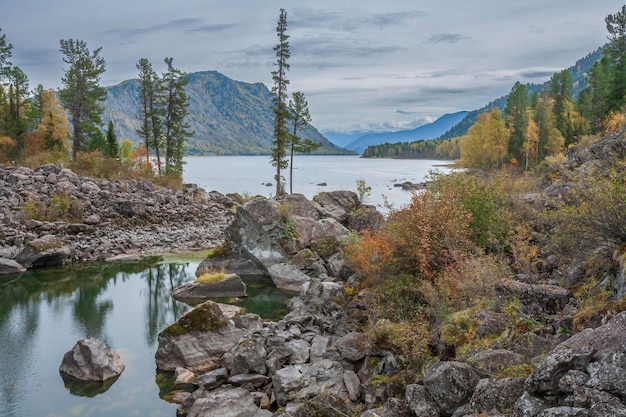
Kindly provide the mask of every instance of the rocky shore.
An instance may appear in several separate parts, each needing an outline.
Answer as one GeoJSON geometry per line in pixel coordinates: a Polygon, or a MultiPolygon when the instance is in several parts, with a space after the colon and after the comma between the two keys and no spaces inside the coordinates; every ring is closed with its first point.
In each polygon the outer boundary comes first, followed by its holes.
{"type": "Polygon", "coordinates": [[[232,200],[216,192],[208,192],[194,185],[185,185],[179,192],[141,180],[121,180],[111,181],[82,177],[69,170],[50,164],[33,170],[25,167],[7,167],[0,165],[0,273],[11,273],[35,266],[59,265],[69,262],[103,260],[122,255],[144,255],[183,250],[212,248],[222,244],[224,230],[232,219],[232,200]]]}

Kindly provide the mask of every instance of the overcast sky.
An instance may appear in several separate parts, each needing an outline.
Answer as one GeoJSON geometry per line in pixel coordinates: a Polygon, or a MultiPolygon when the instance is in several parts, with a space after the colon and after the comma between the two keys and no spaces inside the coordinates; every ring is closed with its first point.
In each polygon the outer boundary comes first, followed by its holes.
{"type": "Polygon", "coordinates": [[[136,62],[143,57],[148,58],[159,73],[165,70],[164,57],[173,57],[175,67],[187,72],[215,70],[235,80],[272,86],[271,73],[275,59],[276,25],[281,7],[286,8],[290,46],[289,92],[302,91],[307,99],[314,125],[320,130],[350,131],[354,129],[395,130],[412,128],[450,112],[476,109],[509,92],[515,82],[545,82],[553,73],[569,66],[608,41],[604,17],[619,11],[623,3],[605,0],[431,0],[343,0],[291,1],[259,0],[97,0],[3,0],[0,9],[0,28],[14,48],[12,62],[27,74],[33,89],[38,83],[47,88],[60,88],[64,65],[58,40],[71,38],[85,40],[90,50],[100,47],[107,69],[101,80],[102,85],[109,86],[137,76],[136,62]]]}

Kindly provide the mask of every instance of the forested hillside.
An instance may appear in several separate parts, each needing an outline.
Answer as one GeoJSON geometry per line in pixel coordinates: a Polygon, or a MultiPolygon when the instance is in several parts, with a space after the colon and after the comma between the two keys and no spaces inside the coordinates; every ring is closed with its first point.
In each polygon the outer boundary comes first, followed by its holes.
{"type": "MultiPolygon", "coordinates": [[[[215,71],[190,73],[185,91],[189,98],[189,115],[188,120],[191,128],[195,133],[186,143],[186,154],[204,155],[269,154],[271,150],[274,117],[269,89],[261,83],[252,84],[233,80],[215,71]]],[[[114,121],[118,135],[122,139],[129,139],[136,144],[140,142],[136,131],[140,125],[139,110],[139,81],[134,79],[106,88],[108,92],[103,119],[114,121]]],[[[310,125],[301,130],[301,136],[324,145],[314,153],[323,154],[341,154],[352,153],[330,143],[314,126],[310,125]]]]}
{"type": "MultiPolygon", "coordinates": [[[[500,109],[500,111],[504,111],[508,98],[508,94],[498,98],[478,109],[469,112],[464,119],[441,136],[439,138],[452,138],[465,135],[470,127],[477,121],[479,114],[489,112],[496,108],[500,109]]],[[[589,73],[592,66],[596,62],[601,58],[601,47],[579,60],[572,66],[567,69],[572,75],[572,94],[575,98],[587,85],[587,82],[585,78],[589,73]]],[[[549,81],[541,84],[526,84],[530,93],[536,92],[538,93],[547,88],[549,81]]]]}

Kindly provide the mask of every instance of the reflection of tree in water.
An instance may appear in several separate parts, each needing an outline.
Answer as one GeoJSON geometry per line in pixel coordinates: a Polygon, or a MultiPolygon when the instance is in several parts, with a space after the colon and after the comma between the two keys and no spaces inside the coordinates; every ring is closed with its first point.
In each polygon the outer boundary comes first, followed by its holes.
{"type": "Polygon", "coordinates": [[[146,335],[148,344],[154,344],[160,331],[177,320],[190,307],[185,304],[177,301],[171,296],[172,290],[195,278],[193,272],[189,271],[190,267],[189,263],[167,263],[153,266],[145,270],[141,275],[142,279],[146,279],[148,301],[146,304],[147,308],[146,335]]]}

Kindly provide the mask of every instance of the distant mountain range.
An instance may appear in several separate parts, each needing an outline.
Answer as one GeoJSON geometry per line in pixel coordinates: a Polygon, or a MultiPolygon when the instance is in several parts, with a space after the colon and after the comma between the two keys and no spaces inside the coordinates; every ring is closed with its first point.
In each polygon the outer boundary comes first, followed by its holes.
{"type": "Polygon", "coordinates": [[[371,133],[360,136],[346,144],[342,144],[343,147],[361,154],[368,146],[386,143],[411,142],[421,140],[427,140],[437,138],[446,132],[453,126],[457,124],[465,118],[468,113],[467,111],[460,111],[455,113],[443,115],[433,122],[418,127],[411,130],[405,130],[392,132],[376,133],[371,133]]]}
{"type": "MultiPolygon", "coordinates": [[[[188,73],[189,82],[185,89],[189,99],[189,123],[195,135],[186,142],[186,155],[243,155],[270,154],[272,145],[274,121],[270,92],[263,83],[252,84],[233,80],[215,71],[188,73]]],[[[139,88],[140,84],[138,79],[132,79],[107,88],[107,99],[104,104],[105,109],[103,117],[106,122],[113,120],[119,140],[129,139],[136,144],[142,142],[136,132],[140,125],[139,88]]],[[[314,126],[310,125],[302,130],[300,136],[322,144],[315,154],[342,154],[353,153],[330,143],[314,126]]]]}

